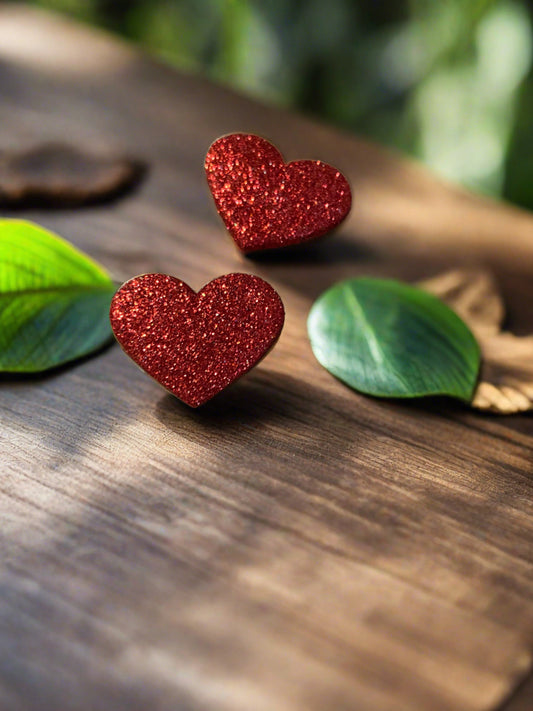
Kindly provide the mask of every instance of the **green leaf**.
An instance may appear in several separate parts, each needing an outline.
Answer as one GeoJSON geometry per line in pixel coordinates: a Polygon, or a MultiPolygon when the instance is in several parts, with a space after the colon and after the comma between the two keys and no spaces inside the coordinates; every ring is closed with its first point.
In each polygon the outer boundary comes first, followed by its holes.
{"type": "Polygon", "coordinates": [[[480,362],[480,349],[470,330],[455,313],[437,298],[419,289],[393,280],[358,278],[336,284],[321,295],[314,304],[308,317],[308,331],[313,351],[317,359],[328,371],[353,388],[367,394],[383,397],[416,397],[432,395],[448,395],[470,402],[476,385],[480,362]]]}
{"type": "Polygon", "coordinates": [[[43,371],[84,356],[99,348],[112,337],[109,321],[109,307],[115,288],[108,274],[92,260],[65,241],[37,225],[25,221],[1,219],[0,224],[0,372],[36,372],[43,371]]]}

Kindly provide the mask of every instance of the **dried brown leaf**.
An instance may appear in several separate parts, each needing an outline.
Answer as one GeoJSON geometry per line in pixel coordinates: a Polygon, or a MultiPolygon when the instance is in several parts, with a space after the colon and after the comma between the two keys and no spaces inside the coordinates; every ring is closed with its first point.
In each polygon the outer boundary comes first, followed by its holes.
{"type": "Polygon", "coordinates": [[[17,208],[38,206],[43,207],[57,207],[81,205],[99,202],[116,197],[135,185],[141,178],[145,170],[144,163],[126,156],[92,154],[76,148],[60,144],[45,144],[33,148],[17,151],[4,151],[0,153],[0,206],[17,208]]]}
{"type": "Polygon", "coordinates": [[[505,314],[504,304],[495,281],[491,273],[482,269],[463,269],[446,272],[431,279],[420,282],[420,286],[438,297],[454,310],[468,325],[478,340],[500,333],[505,314]]]}
{"type": "Polygon", "coordinates": [[[439,297],[459,315],[470,328],[478,340],[482,353],[482,363],[479,383],[471,403],[472,408],[503,414],[522,412],[533,409],[533,336],[520,337],[500,330],[504,317],[504,305],[493,276],[485,270],[454,270],[420,283],[421,287],[439,297]]]}

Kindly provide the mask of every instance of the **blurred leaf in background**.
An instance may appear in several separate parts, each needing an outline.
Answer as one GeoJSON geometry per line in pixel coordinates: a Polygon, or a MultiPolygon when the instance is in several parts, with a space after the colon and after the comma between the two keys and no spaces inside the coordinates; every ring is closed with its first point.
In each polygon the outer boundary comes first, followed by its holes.
{"type": "Polygon", "coordinates": [[[383,2],[348,0],[133,0],[33,0],[35,4],[61,11],[110,29],[132,39],[185,70],[199,72],[265,100],[291,106],[415,156],[444,177],[490,195],[500,196],[533,209],[533,136],[529,127],[533,118],[532,15],[526,0],[390,0],[383,2]]]}

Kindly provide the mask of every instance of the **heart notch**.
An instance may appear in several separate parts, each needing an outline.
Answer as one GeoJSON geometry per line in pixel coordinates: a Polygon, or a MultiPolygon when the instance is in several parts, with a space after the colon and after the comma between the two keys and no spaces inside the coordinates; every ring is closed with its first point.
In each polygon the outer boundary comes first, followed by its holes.
{"type": "Polygon", "coordinates": [[[162,274],[146,274],[127,281],[117,292],[112,301],[110,312],[111,327],[121,347],[139,366],[165,388],[191,407],[199,407],[253,368],[272,348],[280,335],[284,321],[284,309],[281,299],[273,287],[258,277],[247,274],[234,273],[216,278],[197,292],[177,278],[162,274]]]}
{"type": "Polygon", "coordinates": [[[324,235],[342,222],[350,211],[352,199],[350,187],[342,173],[333,167],[320,161],[303,160],[285,163],[281,153],[268,141],[256,135],[236,133],[221,137],[212,144],[206,156],[205,167],[208,184],[213,196],[217,210],[238,247],[244,253],[293,246],[324,235]]]}

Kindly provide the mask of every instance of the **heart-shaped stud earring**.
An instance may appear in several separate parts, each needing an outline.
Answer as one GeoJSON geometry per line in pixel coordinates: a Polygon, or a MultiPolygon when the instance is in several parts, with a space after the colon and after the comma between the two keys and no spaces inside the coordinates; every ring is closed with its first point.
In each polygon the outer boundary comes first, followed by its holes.
{"type": "Polygon", "coordinates": [[[323,235],[338,225],[347,215],[351,206],[351,192],[348,182],[338,170],[320,161],[305,160],[285,163],[279,151],[265,139],[251,134],[232,134],[220,138],[212,144],[206,156],[205,167],[208,183],[218,211],[238,247],[245,253],[294,245],[323,235]]]}
{"type": "Polygon", "coordinates": [[[168,390],[191,407],[201,405],[246,373],[262,359],[277,341],[284,323],[284,307],[278,294],[268,283],[256,276],[234,273],[214,279],[197,293],[178,278],[162,274],[147,274],[130,279],[117,292],[112,300],[110,315],[112,329],[123,350],[144,370],[168,390]]]}

